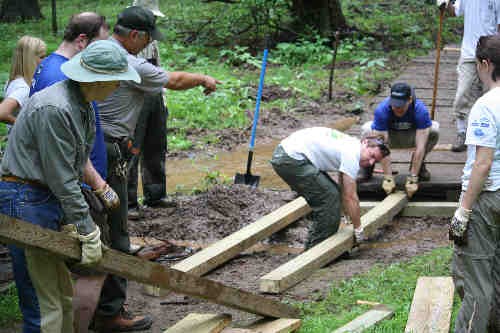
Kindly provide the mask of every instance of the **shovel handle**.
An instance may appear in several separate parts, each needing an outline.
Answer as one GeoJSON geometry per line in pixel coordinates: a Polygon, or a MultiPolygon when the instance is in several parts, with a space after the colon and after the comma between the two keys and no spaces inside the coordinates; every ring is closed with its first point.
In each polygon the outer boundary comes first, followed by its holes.
{"type": "Polygon", "coordinates": [[[258,121],[260,105],[261,100],[265,74],[266,70],[268,52],[268,48],[264,49],[264,50],[261,70],[258,91],[256,101],[256,105],[253,120],[250,143],[249,148],[250,151],[253,151],[254,146],[255,142],[256,129],[258,121]]]}
{"type": "Polygon", "coordinates": [[[433,94],[432,98],[431,113],[430,111],[431,120],[435,120],[435,112],[436,104],[437,90],[439,71],[440,60],[441,42],[442,29],[443,25],[443,21],[445,13],[445,9],[440,7],[439,26],[436,44],[436,60],[434,74],[433,94]]]}

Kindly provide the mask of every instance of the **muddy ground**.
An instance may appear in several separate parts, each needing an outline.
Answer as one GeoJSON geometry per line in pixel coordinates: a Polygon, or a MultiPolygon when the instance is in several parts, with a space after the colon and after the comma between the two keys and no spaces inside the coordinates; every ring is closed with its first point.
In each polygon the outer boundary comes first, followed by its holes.
{"type": "MultiPolygon", "coordinates": [[[[289,190],[254,189],[244,186],[224,186],[218,185],[203,194],[176,196],[177,208],[155,209],[147,208],[143,219],[129,222],[130,232],[134,236],[176,241],[177,246],[174,253],[181,256],[189,254],[212,242],[227,236],[295,198],[295,194],[289,190]]],[[[327,294],[332,282],[350,278],[354,275],[365,272],[377,264],[388,264],[408,259],[436,248],[448,245],[446,218],[396,218],[389,225],[379,230],[377,236],[364,243],[356,253],[344,256],[324,268],[316,271],[307,279],[279,296],[267,295],[276,299],[297,302],[308,302],[321,299],[327,294]]],[[[297,97],[301,101],[294,109],[283,112],[274,108],[261,110],[261,118],[259,124],[259,143],[284,137],[297,129],[312,126],[328,126],[345,117],[360,116],[358,125],[369,118],[374,104],[373,99],[355,99],[349,92],[336,88],[332,102],[328,101],[326,94],[318,101],[304,100],[281,87],[272,86],[264,88],[264,99],[297,97]],[[360,109],[357,102],[365,106],[360,109]]],[[[242,254],[206,276],[231,286],[258,293],[258,279],[300,253],[307,234],[307,227],[310,221],[304,218],[262,242],[251,251],[242,254]]],[[[154,325],[148,332],[159,333],[191,312],[232,313],[234,321],[241,324],[253,320],[254,316],[180,295],[172,294],[162,297],[155,297],[144,294],[144,286],[130,281],[128,296],[128,306],[135,313],[150,313],[154,319],[154,325]]],[[[230,151],[241,144],[246,144],[250,135],[250,126],[244,130],[223,130],[209,133],[217,137],[217,142],[207,143],[202,139],[210,132],[199,129],[188,131],[188,138],[195,142],[193,149],[183,152],[169,152],[167,158],[172,159],[215,154],[220,151],[230,151]]],[[[8,255],[4,247],[0,246],[0,283],[11,278],[8,255]]],[[[159,259],[162,264],[169,266],[176,262],[167,255],[159,259]]],[[[0,328],[0,333],[20,332],[18,324],[16,328],[0,328]]],[[[452,128],[447,117],[441,121],[443,133],[445,128],[452,128]]],[[[426,68],[432,66],[425,58],[417,67],[426,68]]],[[[447,82],[454,82],[455,78],[448,76],[439,79],[447,82]]],[[[448,64],[441,64],[450,68],[457,63],[455,59],[448,64]]],[[[415,75],[413,70],[408,72],[412,79],[407,79],[411,83],[415,75]]],[[[254,110],[246,110],[250,120],[254,110]]],[[[424,89],[432,85],[425,83],[424,89]]]]}
{"type": "MultiPolygon", "coordinates": [[[[293,199],[294,195],[289,191],[275,191],[264,189],[253,189],[239,184],[231,187],[217,186],[204,194],[178,198],[179,208],[169,209],[147,210],[147,217],[140,221],[130,221],[132,233],[137,236],[146,235],[168,240],[172,237],[186,240],[195,247],[226,236],[293,199]]],[[[343,280],[368,270],[376,264],[388,264],[411,258],[435,248],[447,245],[447,219],[435,218],[396,218],[390,225],[379,230],[378,234],[361,246],[355,254],[345,256],[326,267],[315,272],[311,277],[289,290],[283,295],[270,297],[290,301],[305,302],[322,299],[327,293],[333,281],[343,280]]],[[[257,293],[260,277],[295,257],[302,250],[302,246],[307,236],[307,227],[310,221],[305,218],[296,222],[286,229],[265,240],[252,252],[243,254],[206,276],[230,286],[257,293]]],[[[149,332],[160,332],[191,312],[227,312],[233,314],[233,320],[242,324],[256,317],[180,295],[172,295],[165,297],[153,297],[144,295],[143,286],[131,282],[129,296],[129,305],[134,311],[153,314],[155,321],[154,328],[149,332]]],[[[173,263],[162,261],[166,266],[173,263]]]]}

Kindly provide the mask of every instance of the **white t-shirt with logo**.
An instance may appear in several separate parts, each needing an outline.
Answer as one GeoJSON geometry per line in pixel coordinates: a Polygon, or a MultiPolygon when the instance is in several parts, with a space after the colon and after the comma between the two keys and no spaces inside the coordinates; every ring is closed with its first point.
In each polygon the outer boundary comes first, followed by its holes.
{"type": "Polygon", "coordinates": [[[500,23],[500,0],[457,0],[455,4],[455,12],[456,16],[464,15],[464,30],[461,48],[461,56],[464,60],[473,61],[475,60],[475,50],[480,36],[487,35],[493,35],[497,33],[497,27],[500,23]]]}
{"type": "Polygon", "coordinates": [[[359,140],[339,131],[324,127],[314,127],[300,130],[292,134],[281,142],[281,145],[287,154],[291,157],[298,160],[302,160],[306,158],[317,168],[322,171],[336,171],[341,172],[355,179],[359,170],[360,152],[361,145],[359,140]]]}
{"type": "Polygon", "coordinates": [[[463,170],[462,183],[462,190],[466,191],[470,178],[472,169],[476,156],[476,146],[488,147],[495,149],[492,166],[489,174],[485,182],[483,190],[488,191],[495,191],[500,188],[500,86],[489,91],[476,101],[469,114],[468,125],[465,144],[468,145],[467,156],[467,160],[463,170]]]}
{"type": "Polygon", "coordinates": [[[22,76],[7,83],[4,90],[4,98],[11,98],[17,101],[20,107],[18,108],[20,109],[24,106],[28,99],[29,95],[30,88],[22,76]]]}

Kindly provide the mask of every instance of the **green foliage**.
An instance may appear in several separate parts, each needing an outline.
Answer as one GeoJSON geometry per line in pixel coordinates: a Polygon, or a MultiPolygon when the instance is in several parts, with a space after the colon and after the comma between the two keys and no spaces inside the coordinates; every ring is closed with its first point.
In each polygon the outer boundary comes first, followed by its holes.
{"type": "Polygon", "coordinates": [[[273,54],[274,62],[291,66],[298,66],[307,63],[325,64],[331,62],[331,53],[330,48],[327,46],[328,40],[317,35],[311,40],[305,39],[301,39],[296,43],[280,43],[276,46],[276,50],[273,54]]]}
{"type": "MultiPolygon", "coordinates": [[[[434,250],[428,254],[415,257],[408,262],[393,264],[387,267],[377,266],[373,268],[367,273],[359,275],[333,285],[326,299],[320,302],[308,303],[301,304],[304,316],[303,324],[299,333],[326,333],[342,326],[368,310],[368,306],[356,305],[356,300],[367,300],[382,303],[392,308],[395,313],[393,318],[384,321],[372,328],[363,332],[403,332],[405,327],[417,280],[421,276],[447,276],[451,275],[450,266],[452,249],[447,247],[434,250]]],[[[455,296],[454,309],[454,318],[460,305],[459,299],[455,296]]]]}
{"type": "Polygon", "coordinates": [[[0,294],[0,327],[8,327],[14,323],[19,321],[22,319],[22,315],[19,309],[18,304],[18,299],[16,289],[17,288],[13,285],[2,294],[0,294]]]}
{"type": "Polygon", "coordinates": [[[259,60],[251,55],[248,51],[248,47],[244,46],[236,46],[232,49],[224,49],[219,52],[221,60],[225,61],[228,64],[232,66],[238,66],[246,64],[258,68],[262,65],[259,60]]]}
{"type": "Polygon", "coordinates": [[[379,85],[383,78],[383,70],[385,66],[386,58],[375,58],[377,59],[362,58],[359,62],[359,66],[354,67],[351,76],[346,77],[344,81],[342,82],[343,86],[355,92],[360,95],[363,95],[369,93],[377,93],[380,89],[379,85]]]}

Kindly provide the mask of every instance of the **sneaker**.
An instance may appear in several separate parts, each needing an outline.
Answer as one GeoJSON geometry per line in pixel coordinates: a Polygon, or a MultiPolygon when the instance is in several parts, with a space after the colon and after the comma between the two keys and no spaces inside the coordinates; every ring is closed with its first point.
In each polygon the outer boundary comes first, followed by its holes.
{"type": "Polygon", "coordinates": [[[455,143],[452,146],[451,150],[454,152],[462,152],[466,150],[465,140],[466,138],[466,134],[463,132],[459,132],[457,135],[455,143]]]}
{"type": "Polygon", "coordinates": [[[367,181],[372,178],[374,167],[374,165],[373,165],[369,167],[360,168],[357,179],[360,181],[367,181]]]}
{"type": "Polygon", "coordinates": [[[152,203],[145,204],[149,207],[158,208],[176,208],[177,206],[177,202],[173,199],[170,197],[164,197],[152,203]]]}
{"type": "Polygon", "coordinates": [[[431,177],[431,175],[429,171],[426,168],[425,162],[422,162],[418,176],[420,181],[429,181],[431,177]]]}
{"type": "Polygon", "coordinates": [[[138,220],[144,217],[143,210],[138,206],[131,208],[128,209],[128,219],[133,220],[138,220]]]}
{"type": "Polygon", "coordinates": [[[149,329],[152,325],[153,321],[151,317],[147,315],[145,316],[134,316],[128,311],[123,307],[116,316],[112,317],[103,317],[96,319],[95,325],[97,332],[105,333],[112,332],[125,332],[140,331],[149,329]]]}

